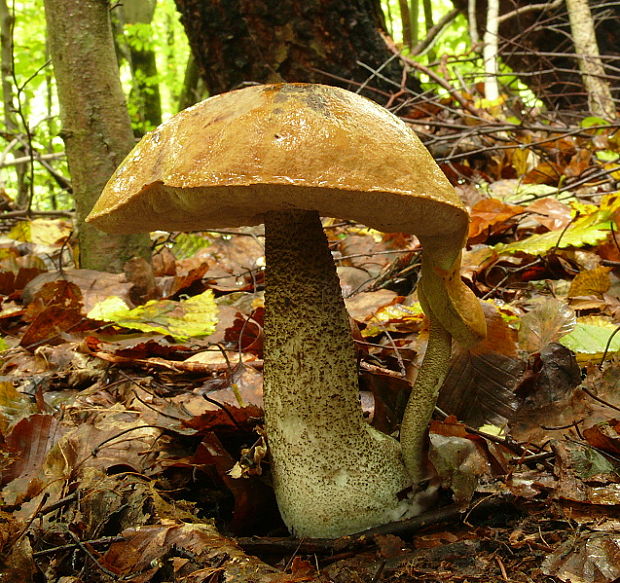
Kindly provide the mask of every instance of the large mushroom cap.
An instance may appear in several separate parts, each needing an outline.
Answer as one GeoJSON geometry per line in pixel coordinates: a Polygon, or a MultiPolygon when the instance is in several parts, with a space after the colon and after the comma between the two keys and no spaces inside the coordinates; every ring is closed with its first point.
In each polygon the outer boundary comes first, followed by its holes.
{"type": "Polygon", "coordinates": [[[197,230],[259,224],[266,211],[290,209],[318,210],[322,215],[352,219],[386,232],[404,232],[445,237],[446,247],[460,248],[467,229],[467,212],[450,184],[412,130],[384,108],[360,96],[340,88],[319,85],[283,84],[254,86],[212,97],[179,113],[142,139],[113,175],[87,220],[108,233],[125,233],[155,230],[197,230]]]}

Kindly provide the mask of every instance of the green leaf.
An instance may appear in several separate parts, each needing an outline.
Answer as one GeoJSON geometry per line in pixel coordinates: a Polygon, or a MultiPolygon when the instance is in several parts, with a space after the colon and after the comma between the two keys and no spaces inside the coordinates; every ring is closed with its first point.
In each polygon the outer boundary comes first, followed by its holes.
{"type": "Polygon", "coordinates": [[[152,300],[141,306],[131,309],[118,296],[112,296],[96,304],[88,314],[89,318],[113,323],[120,327],[173,336],[176,340],[185,341],[192,337],[203,336],[211,334],[215,331],[218,310],[211,289],[201,294],[178,302],[170,300],[152,300]]]}
{"type": "Polygon", "coordinates": [[[178,259],[183,259],[194,256],[199,251],[211,245],[211,241],[203,235],[192,233],[179,233],[175,238],[173,247],[171,249],[174,255],[178,259]]]}
{"type": "Polygon", "coordinates": [[[586,129],[595,126],[609,126],[611,122],[600,117],[594,116],[590,116],[583,119],[580,124],[582,128],[586,129]]]}
{"type": "MultiPolygon", "coordinates": [[[[618,326],[601,318],[588,318],[590,319],[578,321],[573,331],[559,339],[560,343],[574,352],[579,362],[597,361],[602,358],[608,343],[618,326]]],[[[607,351],[607,358],[620,351],[620,333],[616,333],[611,342],[607,351]]]]}
{"type": "Polygon", "coordinates": [[[595,245],[606,239],[611,229],[612,217],[615,211],[620,210],[620,196],[616,193],[605,198],[599,209],[586,216],[581,217],[574,221],[563,233],[561,229],[546,233],[532,236],[523,240],[508,244],[498,244],[493,247],[498,253],[507,254],[522,252],[534,255],[543,254],[555,247],[561,248],[576,247],[582,247],[586,245],[595,245]]]}
{"type": "Polygon", "coordinates": [[[613,150],[600,150],[595,153],[597,159],[603,162],[614,162],[620,158],[620,153],[613,150]]]}
{"type": "Polygon", "coordinates": [[[617,474],[619,465],[591,447],[585,446],[582,444],[573,443],[567,448],[570,460],[570,464],[581,479],[588,480],[596,476],[600,476],[610,474],[617,474]]]}

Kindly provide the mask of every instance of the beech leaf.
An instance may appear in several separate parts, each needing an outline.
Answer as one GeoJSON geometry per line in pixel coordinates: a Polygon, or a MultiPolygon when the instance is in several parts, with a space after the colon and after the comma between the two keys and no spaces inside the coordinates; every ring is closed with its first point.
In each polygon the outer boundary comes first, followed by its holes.
{"type": "Polygon", "coordinates": [[[616,333],[611,340],[608,348],[607,346],[611,338],[618,326],[601,317],[592,316],[578,319],[576,326],[570,333],[562,337],[558,342],[575,352],[578,362],[590,362],[602,358],[607,347],[607,358],[616,353],[620,352],[620,333],[616,333]]]}
{"type": "Polygon", "coordinates": [[[152,300],[131,310],[120,297],[114,296],[108,298],[96,304],[88,314],[89,318],[113,323],[118,326],[148,332],[158,333],[172,336],[177,340],[184,341],[192,337],[211,335],[215,331],[218,310],[211,289],[201,294],[181,301],[163,300],[152,300]]]}
{"type": "Polygon", "coordinates": [[[541,234],[533,235],[523,240],[508,244],[498,243],[494,248],[498,253],[509,254],[523,252],[532,255],[538,255],[543,254],[553,248],[582,247],[586,245],[595,245],[608,237],[610,231],[614,213],[620,209],[620,197],[617,192],[604,198],[601,203],[600,208],[590,214],[578,218],[564,231],[560,229],[541,234]]]}

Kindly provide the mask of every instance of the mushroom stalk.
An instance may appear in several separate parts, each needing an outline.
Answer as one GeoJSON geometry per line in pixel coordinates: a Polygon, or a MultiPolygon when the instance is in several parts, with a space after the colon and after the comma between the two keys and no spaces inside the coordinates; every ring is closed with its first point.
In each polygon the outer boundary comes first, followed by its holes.
{"type": "Polygon", "coordinates": [[[366,424],[360,407],[356,357],[338,277],[317,211],[272,211],[265,214],[267,270],[265,300],[265,422],[270,445],[274,486],[280,510],[286,524],[296,536],[317,537],[334,537],[359,531],[401,518],[408,507],[401,493],[411,485],[397,442],[366,424]]]}
{"type": "Polygon", "coordinates": [[[432,416],[439,392],[448,370],[451,352],[452,337],[431,311],[420,289],[419,291],[420,301],[430,321],[428,341],[425,354],[410,394],[401,425],[400,436],[400,441],[405,465],[414,484],[418,484],[425,478],[426,442],[428,424],[432,416]]]}

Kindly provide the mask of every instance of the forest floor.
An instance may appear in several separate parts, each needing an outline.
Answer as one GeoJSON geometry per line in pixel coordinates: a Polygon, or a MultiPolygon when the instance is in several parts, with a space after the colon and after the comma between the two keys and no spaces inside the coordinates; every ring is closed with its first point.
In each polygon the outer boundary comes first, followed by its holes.
{"type": "MultiPolygon", "coordinates": [[[[471,210],[472,220],[461,276],[483,301],[490,337],[472,350],[456,350],[431,428],[429,456],[440,492],[434,508],[416,518],[336,540],[300,540],[289,537],[276,511],[261,434],[262,402],[263,241],[261,228],[177,235],[157,240],[153,266],[133,260],[122,275],[70,268],[70,221],[39,218],[6,225],[1,239],[0,276],[2,349],[0,383],[0,583],[205,582],[289,582],[332,581],[340,583],[541,582],[610,583],[620,579],[620,333],[620,195],[617,191],[619,127],[591,119],[572,129],[559,123],[501,130],[501,141],[470,129],[453,138],[459,127],[412,110],[408,118],[432,142],[450,139],[466,150],[445,157],[442,166],[471,210]],[[230,476],[234,466],[243,477],[230,476]]],[[[427,325],[415,295],[421,248],[413,235],[379,233],[356,224],[328,219],[324,226],[338,266],[348,311],[356,325],[363,407],[370,423],[393,434],[426,344],[427,325]]]]}

